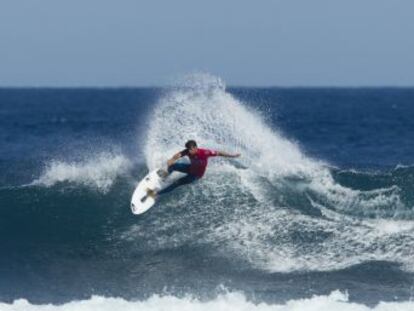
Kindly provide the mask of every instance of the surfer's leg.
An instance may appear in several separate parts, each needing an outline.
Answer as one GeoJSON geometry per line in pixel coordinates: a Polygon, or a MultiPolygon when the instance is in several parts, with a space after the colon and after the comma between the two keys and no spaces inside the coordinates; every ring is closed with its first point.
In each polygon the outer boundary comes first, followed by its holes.
{"type": "Polygon", "coordinates": [[[174,163],[173,165],[169,166],[168,171],[168,173],[171,173],[172,171],[176,171],[188,174],[189,172],[190,164],[186,163],[174,163]]]}
{"type": "Polygon", "coordinates": [[[179,179],[172,184],[166,188],[157,193],[159,194],[164,194],[170,192],[180,186],[191,183],[200,178],[198,178],[195,176],[189,174],[179,179]]]}
{"type": "Polygon", "coordinates": [[[168,167],[168,170],[160,169],[158,170],[158,174],[162,179],[166,179],[170,173],[171,174],[174,171],[176,171],[188,174],[189,172],[190,164],[182,163],[174,163],[174,164],[168,167]]]}

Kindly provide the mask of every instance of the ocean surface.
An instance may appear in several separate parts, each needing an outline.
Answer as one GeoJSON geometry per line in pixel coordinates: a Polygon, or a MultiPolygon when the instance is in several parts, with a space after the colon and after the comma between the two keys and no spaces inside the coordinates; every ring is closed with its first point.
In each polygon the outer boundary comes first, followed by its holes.
{"type": "Polygon", "coordinates": [[[208,75],[194,75],[166,88],[61,89],[27,88],[1,88],[0,96],[0,310],[344,310],[414,310],[414,133],[414,88],[228,88],[220,78],[208,75]],[[130,209],[130,198],[137,183],[148,171],[164,164],[189,139],[196,139],[200,146],[243,154],[239,159],[212,158],[203,180],[161,196],[154,207],[141,216],[134,216],[130,209]]]}

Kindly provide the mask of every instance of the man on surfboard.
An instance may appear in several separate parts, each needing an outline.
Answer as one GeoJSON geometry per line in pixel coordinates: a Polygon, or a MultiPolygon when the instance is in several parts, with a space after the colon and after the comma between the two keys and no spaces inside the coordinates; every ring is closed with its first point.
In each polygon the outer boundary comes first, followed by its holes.
{"type": "MultiPolygon", "coordinates": [[[[233,154],[207,149],[198,148],[196,141],[192,140],[188,140],[184,146],[187,148],[175,154],[172,158],[167,161],[168,171],[163,171],[164,177],[167,177],[171,172],[176,171],[188,174],[181,178],[168,187],[158,192],[158,194],[163,194],[171,191],[179,186],[191,183],[203,177],[208,163],[208,158],[218,156],[233,158],[241,156],[239,153],[233,154]],[[177,160],[185,156],[189,157],[191,163],[179,163],[177,160]]],[[[153,196],[153,197],[157,194],[155,191],[148,189],[148,195],[153,196]]]]}

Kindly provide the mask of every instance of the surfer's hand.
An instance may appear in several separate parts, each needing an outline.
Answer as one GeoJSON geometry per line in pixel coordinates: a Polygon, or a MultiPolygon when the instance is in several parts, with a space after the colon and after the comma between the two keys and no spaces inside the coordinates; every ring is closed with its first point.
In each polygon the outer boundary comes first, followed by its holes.
{"type": "Polygon", "coordinates": [[[219,156],[230,158],[235,158],[240,156],[240,153],[237,153],[233,154],[221,151],[218,151],[217,154],[219,156]]]}

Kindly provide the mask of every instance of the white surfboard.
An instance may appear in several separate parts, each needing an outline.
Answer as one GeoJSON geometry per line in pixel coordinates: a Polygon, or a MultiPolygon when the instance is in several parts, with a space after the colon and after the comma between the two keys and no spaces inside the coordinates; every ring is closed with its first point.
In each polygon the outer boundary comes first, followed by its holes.
{"type": "Polygon", "coordinates": [[[163,178],[163,172],[161,169],[157,169],[150,172],[139,182],[133,194],[131,201],[131,207],[132,213],[137,215],[141,214],[145,212],[153,206],[157,199],[147,194],[149,189],[158,192],[163,189],[170,185],[174,181],[171,177],[163,178]]]}

